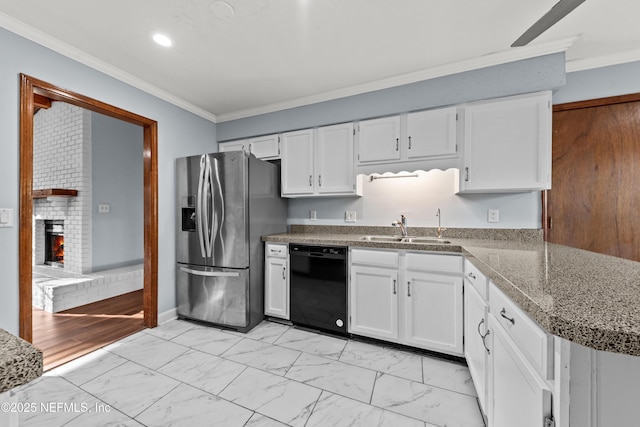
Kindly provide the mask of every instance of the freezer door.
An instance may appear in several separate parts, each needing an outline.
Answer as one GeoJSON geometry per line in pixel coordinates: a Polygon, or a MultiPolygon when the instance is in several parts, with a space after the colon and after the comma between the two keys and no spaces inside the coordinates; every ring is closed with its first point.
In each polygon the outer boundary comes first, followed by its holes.
{"type": "Polygon", "coordinates": [[[248,197],[247,187],[248,177],[247,156],[241,152],[207,154],[178,159],[176,164],[178,204],[177,262],[207,266],[217,266],[235,268],[246,268],[249,264],[248,231],[247,211],[248,197]]]}
{"type": "Polygon", "coordinates": [[[244,328],[249,324],[248,312],[249,269],[230,269],[212,268],[177,264],[177,308],[178,316],[230,327],[244,328]]]}

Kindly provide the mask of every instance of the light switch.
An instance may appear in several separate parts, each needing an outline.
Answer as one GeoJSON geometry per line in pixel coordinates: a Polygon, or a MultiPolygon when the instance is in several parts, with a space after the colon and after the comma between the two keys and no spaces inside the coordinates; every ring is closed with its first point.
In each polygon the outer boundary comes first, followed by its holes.
{"type": "Polygon", "coordinates": [[[12,227],[14,226],[13,215],[13,209],[0,209],[0,227],[12,227]]]}

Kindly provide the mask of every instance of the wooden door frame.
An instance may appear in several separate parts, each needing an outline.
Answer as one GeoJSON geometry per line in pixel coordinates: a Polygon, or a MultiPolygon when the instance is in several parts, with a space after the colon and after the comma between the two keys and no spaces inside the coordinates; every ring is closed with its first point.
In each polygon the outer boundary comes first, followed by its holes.
{"type": "MultiPolygon", "coordinates": [[[[622,95],[573,102],[553,105],[552,113],[594,107],[604,106],[630,102],[635,102],[640,101],[640,93],[636,93],[632,94],[622,95]]],[[[542,224],[544,241],[548,241],[550,226],[548,219],[548,197],[547,190],[543,190],[541,195],[542,205],[542,224]]]]}
{"type": "Polygon", "coordinates": [[[144,225],[144,280],[143,291],[144,325],[148,327],[157,327],[158,307],[157,271],[158,255],[158,179],[157,156],[157,122],[111,105],[50,84],[21,73],[20,78],[20,151],[19,260],[19,335],[26,340],[32,343],[32,276],[33,168],[33,117],[35,110],[34,96],[43,96],[51,100],[65,102],[95,112],[99,113],[143,127],[144,225]]]}

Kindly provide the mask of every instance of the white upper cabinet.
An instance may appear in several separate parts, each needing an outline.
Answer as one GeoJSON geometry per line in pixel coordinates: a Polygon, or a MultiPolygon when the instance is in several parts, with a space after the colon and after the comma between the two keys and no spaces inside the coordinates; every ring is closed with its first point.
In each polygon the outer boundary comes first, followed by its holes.
{"type": "Polygon", "coordinates": [[[231,141],[219,143],[219,152],[236,151],[244,151],[248,153],[254,154],[257,158],[267,160],[276,159],[280,158],[280,134],[272,134],[274,135],[269,135],[247,139],[231,141]]]}
{"type": "Polygon", "coordinates": [[[361,121],[358,125],[358,166],[393,163],[400,164],[407,162],[457,157],[457,107],[447,107],[370,120],[361,121]]]}
{"type": "Polygon", "coordinates": [[[313,195],[315,191],[314,182],[314,133],[313,129],[309,129],[299,131],[289,132],[282,134],[282,148],[283,156],[281,166],[282,190],[282,196],[306,196],[313,195]]]}
{"type": "Polygon", "coordinates": [[[282,162],[281,166],[282,176],[282,196],[287,197],[334,196],[358,196],[362,194],[362,186],[355,173],[353,123],[342,124],[286,133],[282,134],[282,162]]]}
{"type": "Polygon", "coordinates": [[[259,137],[251,138],[247,141],[248,143],[247,152],[254,154],[257,158],[264,159],[276,159],[280,158],[280,134],[275,134],[273,135],[268,135],[259,137]]]}
{"type": "Polygon", "coordinates": [[[237,141],[232,141],[219,143],[218,150],[219,148],[219,152],[238,151],[246,151],[247,144],[247,140],[235,140],[237,141]]]}
{"type": "Polygon", "coordinates": [[[463,165],[460,170],[459,185],[459,192],[513,192],[551,189],[551,91],[538,93],[504,98],[470,104],[464,107],[464,144],[463,165]]]}
{"type": "Polygon", "coordinates": [[[442,156],[449,156],[456,155],[456,137],[457,107],[449,107],[447,108],[435,109],[407,114],[407,129],[406,158],[409,160],[415,160],[429,157],[442,156]]]}
{"type": "Polygon", "coordinates": [[[356,179],[354,155],[354,129],[352,123],[335,125],[318,128],[316,132],[317,137],[315,147],[316,193],[321,194],[330,194],[335,195],[340,194],[353,195],[356,191],[356,179]]]}
{"type": "Polygon", "coordinates": [[[359,140],[358,144],[359,150],[358,162],[361,164],[370,163],[375,163],[400,160],[401,156],[400,152],[401,124],[400,116],[394,116],[377,119],[363,121],[359,122],[359,140]]]}

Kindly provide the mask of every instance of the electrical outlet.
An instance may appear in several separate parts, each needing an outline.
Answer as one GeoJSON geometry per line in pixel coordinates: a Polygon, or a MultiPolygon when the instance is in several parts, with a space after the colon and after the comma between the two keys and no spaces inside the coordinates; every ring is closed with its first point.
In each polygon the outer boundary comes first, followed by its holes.
{"type": "Polygon", "coordinates": [[[488,212],[487,217],[487,221],[491,223],[498,223],[499,221],[499,209],[489,209],[488,212]]]}
{"type": "Polygon", "coordinates": [[[345,222],[356,222],[356,211],[345,211],[345,222]]]}
{"type": "Polygon", "coordinates": [[[316,211],[311,210],[310,212],[309,210],[309,220],[316,220],[316,211]]]}
{"type": "Polygon", "coordinates": [[[110,211],[110,205],[108,204],[99,204],[98,207],[98,212],[101,213],[109,213],[110,211]]]}

